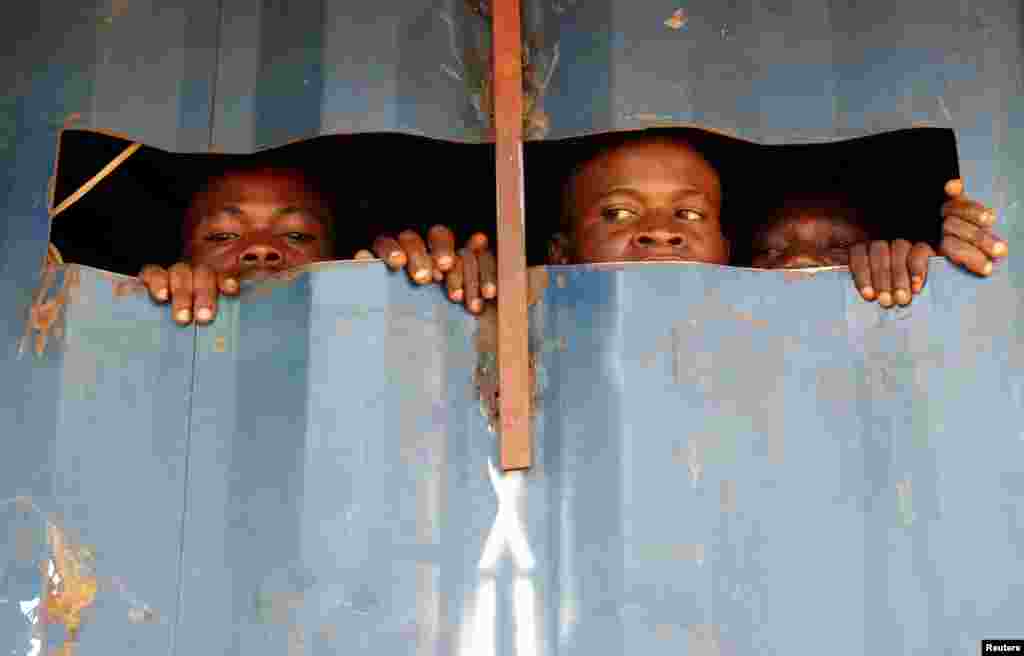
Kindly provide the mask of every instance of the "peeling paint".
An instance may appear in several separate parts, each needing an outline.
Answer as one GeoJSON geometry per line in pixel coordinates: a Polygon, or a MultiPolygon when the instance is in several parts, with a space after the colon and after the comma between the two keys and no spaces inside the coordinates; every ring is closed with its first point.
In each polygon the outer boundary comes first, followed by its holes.
{"type": "Polygon", "coordinates": [[[736,511],[736,483],[732,480],[725,479],[720,482],[720,510],[724,513],[731,513],[736,511]]]}
{"type": "MultiPolygon", "coordinates": [[[[499,369],[497,353],[498,341],[497,311],[493,304],[489,304],[483,313],[478,317],[475,343],[478,357],[473,379],[482,414],[488,421],[488,427],[493,433],[500,424],[499,403],[499,369]]],[[[535,416],[539,391],[538,380],[538,353],[530,353],[528,362],[530,397],[529,416],[535,416]]]]}
{"type": "Polygon", "coordinates": [[[735,316],[741,320],[750,323],[758,328],[767,328],[770,323],[766,320],[754,318],[750,313],[741,311],[736,311],[735,316]]]}
{"type": "Polygon", "coordinates": [[[719,644],[720,638],[718,625],[710,624],[697,624],[688,626],[688,649],[687,653],[691,656],[721,656],[719,644]]]}
{"type": "Polygon", "coordinates": [[[916,518],[916,514],[913,509],[912,498],[912,482],[908,479],[896,482],[898,508],[901,522],[904,527],[910,527],[916,518]]]}
{"type": "Polygon", "coordinates": [[[680,8],[675,10],[671,16],[663,22],[664,24],[671,29],[676,30],[682,29],[688,22],[689,18],[684,9],[680,8]]]}
{"type": "Polygon", "coordinates": [[[307,272],[302,268],[297,268],[271,274],[256,280],[242,282],[252,282],[251,286],[243,284],[242,290],[239,296],[242,301],[269,296],[277,289],[283,287],[290,286],[302,277],[307,272]]]}
{"type": "Polygon", "coordinates": [[[555,275],[556,283],[556,287],[563,289],[567,287],[567,276],[563,273],[559,273],[555,275]]]}
{"type": "Polygon", "coordinates": [[[60,340],[65,333],[62,323],[65,317],[64,307],[72,301],[80,283],[80,271],[76,265],[67,265],[60,267],[47,263],[44,268],[40,284],[33,297],[33,302],[29,308],[25,329],[18,351],[20,357],[28,347],[30,342],[34,341],[34,349],[37,356],[43,355],[50,335],[60,340]],[[48,298],[48,294],[56,282],[57,274],[63,268],[63,279],[60,288],[53,297],[48,298]]]}
{"type": "Polygon", "coordinates": [[[549,284],[549,272],[543,268],[537,267],[528,270],[528,292],[527,296],[528,302],[528,306],[532,306],[542,299],[549,284]]]}

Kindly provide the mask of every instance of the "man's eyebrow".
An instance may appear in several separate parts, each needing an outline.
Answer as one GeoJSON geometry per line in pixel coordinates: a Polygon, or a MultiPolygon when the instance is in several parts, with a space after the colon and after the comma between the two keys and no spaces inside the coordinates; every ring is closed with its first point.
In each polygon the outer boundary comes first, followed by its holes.
{"type": "Polygon", "coordinates": [[[324,218],[316,211],[310,208],[295,205],[291,205],[279,209],[274,212],[274,217],[280,217],[292,214],[303,214],[315,219],[316,221],[324,222],[324,218]]]}

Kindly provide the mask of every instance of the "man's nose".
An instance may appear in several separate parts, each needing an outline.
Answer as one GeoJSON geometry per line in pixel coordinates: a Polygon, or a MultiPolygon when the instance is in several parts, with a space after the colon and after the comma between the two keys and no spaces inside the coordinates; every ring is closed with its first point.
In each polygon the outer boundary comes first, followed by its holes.
{"type": "Polygon", "coordinates": [[[661,226],[657,226],[637,231],[633,236],[634,245],[643,248],[656,248],[660,247],[679,248],[683,246],[685,242],[683,235],[678,231],[668,227],[661,226]]]}
{"type": "Polygon", "coordinates": [[[244,268],[271,267],[281,267],[284,263],[284,258],[281,252],[273,246],[266,244],[254,244],[243,251],[239,258],[239,264],[244,268]]]}

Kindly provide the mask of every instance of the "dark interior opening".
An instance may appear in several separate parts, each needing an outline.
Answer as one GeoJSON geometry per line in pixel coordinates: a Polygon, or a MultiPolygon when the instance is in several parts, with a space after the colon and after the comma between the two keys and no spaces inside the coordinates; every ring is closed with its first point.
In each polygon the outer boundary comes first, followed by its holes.
{"type": "MultiPolygon", "coordinates": [[[[182,230],[183,216],[193,194],[212,176],[225,169],[256,163],[298,168],[312,178],[331,204],[336,222],[335,259],[350,259],[358,249],[370,248],[376,235],[414,229],[425,235],[430,226],[441,222],[452,227],[461,243],[477,229],[495,238],[494,145],[455,143],[402,134],[370,134],[323,136],[249,155],[179,154],[143,146],[97,185],[53,220],[50,237],[66,261],[133,276],[147,263],[167,266],[179,260],[183,247],[182,230]]],[[[54,202],[57,206],[132,143],[90,131],[68,130],[61,134],[54,202]]]]}
{"type": "MultiPolygon", "coordinates": [[[[134,276],[146,263],[169,265],[179,259],[182,248],[181,222],[192,194],[220,170],[254,162],[300,168],[317,182],[333,207],[337,222],[335,259],[349,259],[360,248],[370,248],[376,235],[414,229],[425,235],[430,226],[441,223],[453,228],[460,243],[476,230],[496,238],[494,145],[453,143],[405,134],[380,133],[319,137],[250,155],[176,154],[145,146],[54,220],[50,237],[67,261],[134,276]]],[[[955,135],[950,129],[915,128],[832,143],[804,145],[761,145],[689,128],[660,128],[642,132],[680,134],[692,140],[719,171],[723,187],[722,223],[733,244],[733,265],[749,265],[751,233],[789,193],[840,189],[855,200],[868,220],[876,224],[884,238],[940,243],[944,182],[959,175],[955,135]]],[[[564,182],[579,158],[622,136],[619,132],[554,141],[530,142],[525,145],[527,255],[530,266],[546,264],[548,238],[558,229],[564,182]]],[[[131,142],[89,131],[69,130],[62,132],[55,193],[56,206],[120,153],[131,142]]]]}
{"type": "MultiPolygon", "coordinates": [[[[960,176],[954,131],[940,128],[913,128],[832,143],[789,145],[759,145],[691,128],[655,128],[630,134],[677,134],[693,142],[719,172],[723,191],[722,226],[733,244],[733,265],[750,265],[752,233],[789,194],[840,190],[857,204],[866,221],[874,224],[876,233],[890,240],[926,241],[936,248],[941,240],[941,206],[945,201],[944,182],[960,176]]],[[[548,239],[559,227],[563,188],[569,173],[579,160],[622,138],[624,133],[605,133],[555,141],[526,143],[525,158],[528,260],[531,265],[546,264],[548,239]]]]}

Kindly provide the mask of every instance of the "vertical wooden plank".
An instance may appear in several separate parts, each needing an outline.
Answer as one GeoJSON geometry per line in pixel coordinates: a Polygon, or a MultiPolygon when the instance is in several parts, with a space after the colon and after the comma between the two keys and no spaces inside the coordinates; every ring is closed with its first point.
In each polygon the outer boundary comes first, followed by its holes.
{"type": "Polygon", "coordinates": [[[493,61],[496,149],[498,289],[498,360],[499,364],[501,465],[505,471],[530,468],[532,461],[529,410],[530,397],[528,359],[527,284],[524,229],[522,130],[522,49],[519,0],[496,0],[493,5],[493,61]]]}

